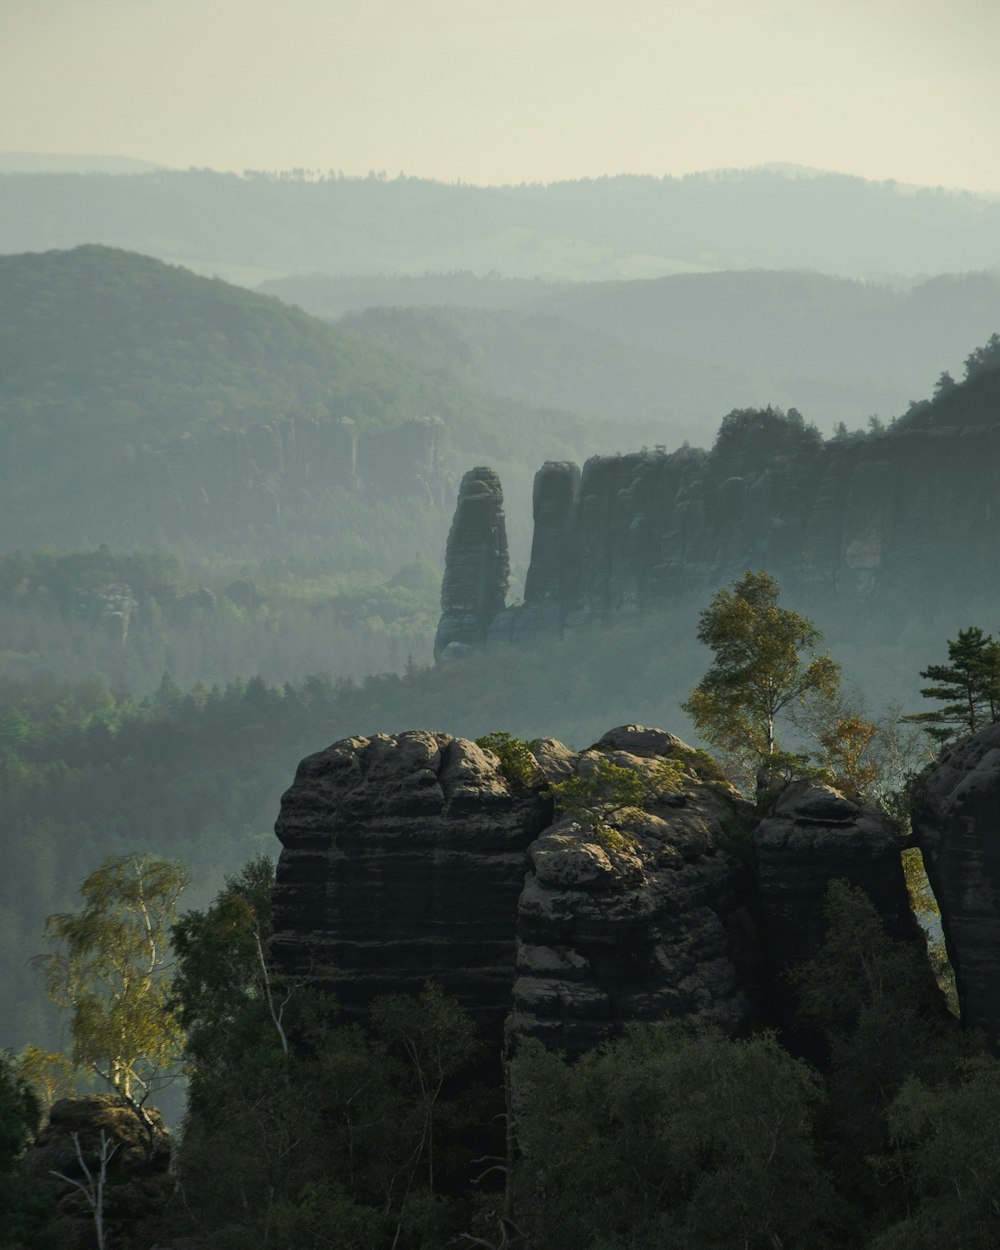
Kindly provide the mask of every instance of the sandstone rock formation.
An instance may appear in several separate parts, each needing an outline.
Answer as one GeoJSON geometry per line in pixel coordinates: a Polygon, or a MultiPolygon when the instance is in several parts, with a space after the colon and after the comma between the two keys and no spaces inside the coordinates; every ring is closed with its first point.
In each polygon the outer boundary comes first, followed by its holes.
{"type": "Polygon", "coordinates": [[[276,830],[283,846],[274,897],[273,957],[285,976],[304,976],[335,993],[348,1008],[362,1006],[381,993],[419,991],[429,978],[460,999],[488,1027],[498,1032],[509,1001],[518,896],[524,879],[526,848],[550,821],[551,805],[540,784],[521,791],[506,781],[496,758],[469,741],[415,730],[394,737],[350,738],[304,760],[283,800],[276,830]]]}
{"type": "Polygon", "coordinates": [[[898,939],[923,941],[909,904],[901,862],[899,840],[877,809],[859,804],[829,786],[801,780],[788,786],[778,797],[771,812],[755,828],[752,839],[756,865],[757,887],[771,977],[779,1009],[787,997],[785,972],[815,955],[824,937],[823,901],[830,881],[842,879],[864,890],[878,911],[889,935],[898,939]]]}
{"type": "Polygon", "coordinates": [[[534,537],[523,605],[499,606],[489,622],[476,621],[490,639],[516,642],[636,611],[692,593],[702,599],[749,568],[766,568],[810,615],[844,603],[876,605],[880,613],[911,614],[912,586],[931,581],[940,596],[974,596],[1000,565],[1000,534],[993,520],[1000,477],[1000,430],[993,394],[984,392],[974,406],[971,384],[879,435],[824,440],[797,416],[749,411],[728,416],[711,451],[653,449],[625,455],[592,457],[580,471],[568,462],[547,462],[535,476],[534,537]]]}
{"type": "Polygon", "coordinates": [[[498,476],[491,468],[479,467],[468,471],[462,479],[454,518],[447,541],[446,566],[441,595],[442,614],[435,641],[435,658],[450,658],[485,643],[490,624],[503,608],[509,583],[509,565],[502,490],[498,476]]]}
{"type": "Polygon", "coordinates": [[[577,776],[588,776],[602,755],[618,765],[647,772],[664,758],[678,758],[685,766],[681,784],[652,795],[643,809],[607,812],[599,822],[571,814],[557,820],[528,848],[529,870],[517,909],[517,968],[510,1025],[517,1033],[539,1037],[547,1044],[576,1053],[616,1034],[628,1023],[675,1018],[713,1024],[734,1035],[745,1031],[758,1016],[761,963],[754,918],[748,905],[747,871],[733,852],[731,828],[746,806],[728,785],[700,777],[698,755],[669,733],[629,726],[611,732],[591,749],[552,764],[552,745],[539,755],[556,776],[564,775],[568,763],[577,776]]]}
{"type": "Polygon", "coordinates": [[[531,782],[509,782],[496,755],[469,741],[424,731],[346,739],[302,761],[275,828],[283,846],[276,875],[272,955],[282,977],[303,977],[335,994],[348,1011],[359,1013],[379,994],[419,991],[431,979],[466,1006],[497,1045],[504,1027],[575,1054],[614,1035],[633,1022],[673,1019],[714,1024],[732,1035],[787,1019],[787,969],[813,955],[823,936],[822,902],[829,882],[843,877],[867,892],[891,936],[923,942],[909,908],[896,837],[877,813],[827,786],[802,781],[785,788],[763,818],[727,783],[710,758],[662,730],[623,725],[579,753],[550,738],[530,744],[539,773],[531,782]],[[641,807],[629,806],[599,778],[609,762],[644,778],[641,807]],[[573,799],[557,787],[583,778],[586,793],[573,799]]]}
{"type": "Polygon", "coordinates": [[[921,774],[914,787],[912,811],[913,827],[939,907],[949,957],[955,973],[962,1019],[965,1026],[983,1030],[993,1045],[1000,1041],[1000,778],[1000,724],[994,724],[959,743],[921,774]]]}

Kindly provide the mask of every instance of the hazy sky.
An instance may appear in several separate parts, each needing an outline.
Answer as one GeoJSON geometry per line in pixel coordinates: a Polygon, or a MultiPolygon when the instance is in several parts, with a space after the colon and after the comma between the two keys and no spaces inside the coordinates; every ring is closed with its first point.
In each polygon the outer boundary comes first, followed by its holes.
{"type": "Polygon", "coordinates": [[[181,167],[371,169],[482,183],[539,180],[620,172],[679,173],[700,169],[789,162],[908,182],[1000,191],[1000,0],[609,0],[0,0],[0,150],[125,154],[181,167]]]}

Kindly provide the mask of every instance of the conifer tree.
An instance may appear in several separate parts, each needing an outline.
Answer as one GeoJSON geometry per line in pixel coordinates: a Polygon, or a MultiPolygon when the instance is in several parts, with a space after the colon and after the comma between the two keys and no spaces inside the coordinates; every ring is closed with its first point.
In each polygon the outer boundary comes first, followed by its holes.
{"type": "Polygon", "coordinates": [[[913,714],[905,718],[908,722],[920,724],[929,735],[942,744],[964,734],[972,733],[1000,719],[1000,644],[975,625],[959,631],[957,639],[947,641],[949,664],[932,664],[919,675],[933,684],[920,689],[923,697],[940,701],[945,705],[937,709],[913,714]]]}

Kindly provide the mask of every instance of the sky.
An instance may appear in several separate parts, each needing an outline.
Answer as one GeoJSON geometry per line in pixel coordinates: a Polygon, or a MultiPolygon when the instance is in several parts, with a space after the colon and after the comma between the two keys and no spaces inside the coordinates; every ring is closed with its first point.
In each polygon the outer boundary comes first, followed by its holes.
{"type": "Polygon", "coordinates": [[[538,182],[625,172],[661,175],[783,162],[914,184],[1000,192],[1000,0],[596,0],[280,0],[0,0],[0,151],[127,155],[181,168],[371,170],[482,184],[538,182]]]}

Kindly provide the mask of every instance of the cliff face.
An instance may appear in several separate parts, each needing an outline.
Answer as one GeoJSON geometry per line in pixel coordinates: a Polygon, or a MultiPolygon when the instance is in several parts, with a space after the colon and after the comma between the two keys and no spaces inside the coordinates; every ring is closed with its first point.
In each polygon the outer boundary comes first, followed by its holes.
{"type": "Polygon", "coordinates": [[[283,845],[275,887],[273,957],[282,975],[307,977],[357,1012],[382,993],[419,990],[429,978],[462,1001],[497,1042],[503,1025],[574,1053],[618,1033],[631,1022],[675,1018],[717,1025],[732,1035],[774,1020],[775,989],[789,965],[809,956],[819,939],[819,905],[828,880],[844,876],[867,891],[892,932],[906,932],[907,906],[897,847],[880,819],[826,787],[793,786],[755,833],[759,869],[745,851],[755,822],[749,807],[703,756],[663,731],[627,726],[611,731],[588,751],[574,752],[552,739],[533,744],[536,778],[525,784],[508,781],[496,756],[471,742],[425,731],[344,740],[304,760],[283,802],[276,830],[283,845]],[[606,800],[593,781],[609,763],[645,779],[641,806],[606,800]],[[556,816],[548,786],[575,777],[591,785],[590,797],[556,816]],[[674,778],[664,781],[663,761],[673,761],[674,778]]]}
{"type": "Polygon", "coordinates": [[[962,1018],[969,1027],[982,1029],[993,1044],[1000,1039],[1000,813],[1000,724],[994,724],[956,745],[917,779],[913,796],[913,827],[940,910],[949,957],[955,972],[962,1018]]]}
{"type": "Polygon", "coordinates": [[[933,584],[940,595],[970,596],[993,578],[1000,563],[1000,530],[995,523],[1000,491],[1000,412],[992,375],[975,384],[982,393],[971,408],[969,383],[927,411],[881,435],[824,441],[795,415],[746,411],[726,418],[712,452],[655,450],[588,460],[581,473],[572,463],[546,463],[535,478],[534,539],[523,605],[499,608],[487,627],[488,640],[519,641],[672,600],[690,591],[704,593],[727,583],[748,568],[765,568],[813,612],[834,600],[905,606],[915,585],[933,584]]]}
{"type": "Polygon", "coordinates": [[[514,917],[523,880],[526,848],[550,820],[551,806],[538,787],[519,792],[504,779],[496,757],[468,741],[420,730],[392,737],[350,738],[302,761],[293,785],[283,798],[276,831],[283,845],[274,900],[273,958],[285,975],[304,976],[333,993],[348,1008],[362,1006],[379,994],[420,990],[427,979],[436,981],[495,1031],[506,1010],[514,948],[514,917]]]}

